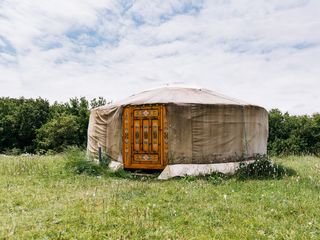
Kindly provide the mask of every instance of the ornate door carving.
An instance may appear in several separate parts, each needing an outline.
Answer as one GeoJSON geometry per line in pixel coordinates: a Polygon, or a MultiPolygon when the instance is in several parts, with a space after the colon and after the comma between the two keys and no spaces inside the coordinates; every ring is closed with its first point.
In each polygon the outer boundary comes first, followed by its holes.
{"type": "Polygon", "coordinates": [[[164,105],[146,105],[142,106],[128,106],[124,108],[123,115],[123,154],[124,168],[143,169],[162,169],[167,165],[168,142],[167,124],[166,117],[166,110],[164,105]]]}

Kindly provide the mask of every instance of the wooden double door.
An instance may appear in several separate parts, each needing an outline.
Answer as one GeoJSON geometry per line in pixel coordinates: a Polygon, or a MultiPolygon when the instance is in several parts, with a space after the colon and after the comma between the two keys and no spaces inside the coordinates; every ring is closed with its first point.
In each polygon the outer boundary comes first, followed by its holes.
{"type": "Polygon", "coordinates": [[[168,137],[166,114],[166,109],[164,105],[144,105],[142,106],[128,106],[124,108],[122,119],[123,121],[123,153],[124,167],[131,169],[163,169],[166,165],[167,161],[168,137]]]}

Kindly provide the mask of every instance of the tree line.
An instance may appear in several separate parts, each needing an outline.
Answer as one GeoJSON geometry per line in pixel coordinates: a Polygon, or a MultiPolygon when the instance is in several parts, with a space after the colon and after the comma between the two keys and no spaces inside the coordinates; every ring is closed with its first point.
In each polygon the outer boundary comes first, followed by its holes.
{"type": "Polygon", "coordinates": [[[320,155],[320,114],[316,113],[310,116],[308,115],[291,115],[287,113],[283,113],[277,109],[272,109],[269,113],[269,127],[268,150],[269,155],[291,155],[289,154],[301,155],[305,154],[320,155]]]}
{"type": "MultiPolygon", "coordinates": [[[[101,97],[93,99],[90,101],[83,97],[79,98],[72,98],[68,102],[64,103],[55,102],[51,105],[48,100],[40,98],[35,99],[15,98],[0,98],[0,153],[10,154],[33,153],[62,152],[67,146],[76,146],[85,148],[87,140],[87,130],[90,112],[90,108],[101,106],[106,104],[106,100],[101,97]]],[[[320,155],[320,114],[306,115],[291,115],[287,113],[283,113],[277,109],[272,109],[269,113],[269,128],[268,151],[269,155],[311,154],[320,155]]]]}
{"type": "Polygon", "coordinates": [[[87,139],[87,130],[90,112],[90,108],[97,107],[106,104],[106,100],[101,97],[93,99],[89,102],[85,97],[78,98],[71,98],[69,102],[63,103],[55,102],[51,105],[48,100],[40,98],[35,99],[15,98],[0,98],[0,153],[13,154],[30,153],[62,152],[67,146],[71,146],[85,147],[87,139]]]}

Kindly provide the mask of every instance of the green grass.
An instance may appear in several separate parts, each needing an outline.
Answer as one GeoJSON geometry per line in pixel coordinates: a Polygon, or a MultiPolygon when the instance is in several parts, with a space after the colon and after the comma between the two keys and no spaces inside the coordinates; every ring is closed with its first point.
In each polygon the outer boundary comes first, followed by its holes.
{"type": "Polygon", "coordinates": [[[238,180],[234,178],[213,177],[205,178],[185,178],[162,181],[154,179],[130,179],[113,176],[95,176],[73,174],[65,168],[66,162],[64,155],[15,157],[0,156],[0,239],[193,239],[320,239],[320,158],[312,157],[290,157],[274,159],[276,163],[296,170],[296,175],[275,180],[238,180]]]}

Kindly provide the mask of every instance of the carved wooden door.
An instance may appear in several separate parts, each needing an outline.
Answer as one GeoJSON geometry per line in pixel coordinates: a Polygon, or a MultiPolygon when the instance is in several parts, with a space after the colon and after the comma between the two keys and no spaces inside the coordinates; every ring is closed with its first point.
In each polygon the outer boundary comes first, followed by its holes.
{"type": "Polygon", "coordinates": [[[124,166],[125,168],[140,169],[162,169],[166,166],[167,158],[167,150],[168,138],[165,106],[161,105],[145,105],[143,106],[128,106],[124,108],[123,115],[123,154],[124,166]]]}

